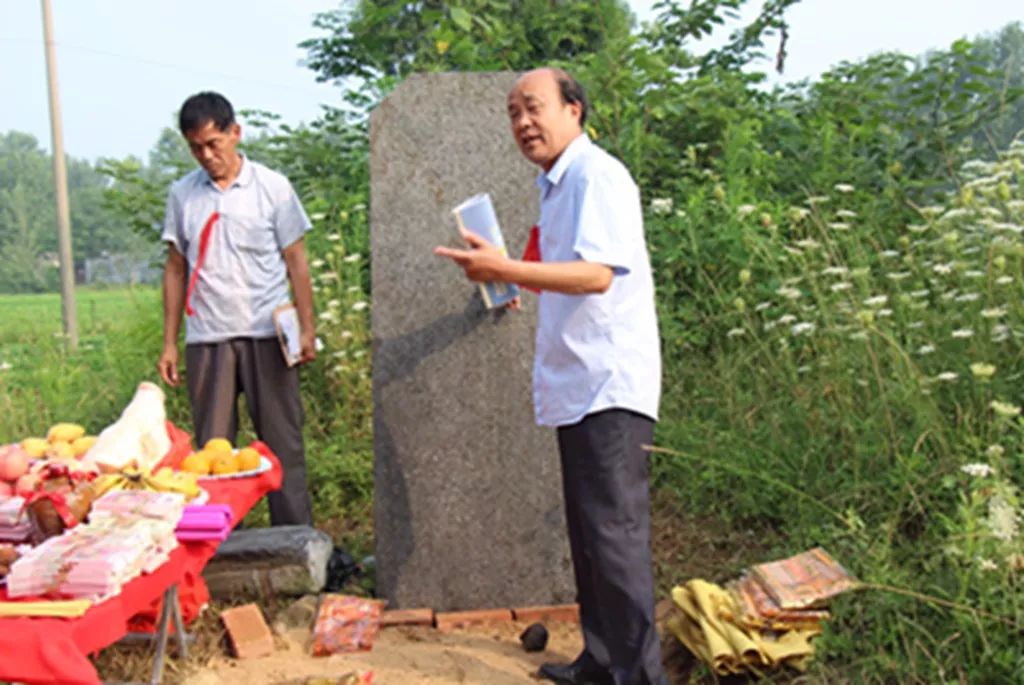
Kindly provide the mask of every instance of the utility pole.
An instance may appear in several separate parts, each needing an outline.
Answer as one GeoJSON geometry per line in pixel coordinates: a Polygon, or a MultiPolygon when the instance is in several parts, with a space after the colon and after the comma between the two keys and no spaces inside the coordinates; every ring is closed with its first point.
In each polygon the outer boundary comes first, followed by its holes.
{"type": "Polygon", "coordinates": [[[63,329],[68,351],[77,350],[78,338],[70,218],[65,157],[63,143],[61,117],[56,68],[56,57],[53,36],[52,10],[50,0],[41,0],[48,83],[52,149],[57,215],[63,329]]]}

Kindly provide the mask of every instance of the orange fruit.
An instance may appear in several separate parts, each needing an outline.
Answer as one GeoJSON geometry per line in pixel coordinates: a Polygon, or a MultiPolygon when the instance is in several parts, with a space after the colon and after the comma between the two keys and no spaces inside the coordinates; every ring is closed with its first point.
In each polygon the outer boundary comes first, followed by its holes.
{"type": "Polygon", "coordinates": [[[201,451],[190,455],[184,459],[181,465],[181,470],[200,475],[209,475],[211,468],[211,459],[209,453],[201,451]]]}
{"type": "Polygon", "coordinates": [[[220,453],[225,453],[230,454],[233,450],[232,443],[225,438],[212,438],[206,442],[203,448],[205,450],[220,453]]]}
{"type": "Polygon", "coordinates": [[[239,469],[238,461],[234,454],[230,453],[222,453],[214,457],[211,466],[211,470],[214,475],[223,475],[237,473],[239,469]]]}
{"type": "Polygon", "coordinates": [[[254,448],[250,447],[246,447],[239,450],[237,454],[235,455],[238,463],[239,471],[251,471],[257,469],[260,465],[260,453],[254,448]]]}

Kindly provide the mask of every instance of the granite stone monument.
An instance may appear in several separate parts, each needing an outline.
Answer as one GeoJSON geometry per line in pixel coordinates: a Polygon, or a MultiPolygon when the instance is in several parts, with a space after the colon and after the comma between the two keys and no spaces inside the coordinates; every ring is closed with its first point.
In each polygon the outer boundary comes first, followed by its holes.
{"type": "Polygon", "coordinates": [[[460,245],[452,209],[475,193],[490,192],[510,254],[521,254],[538,210],[536,168],[522,158],[511,135],[505,101],[516,73],[421,74],[406,79],[371,115],[370,208],[371,235],[376,557],[378,593],[397,608],[428,607],[441,611],[573,602],[574,590],[564,517],[555,431],[537,427],[533,419],[531,382],[536,296],[524,294],[522,311],[486,310],[478,288],[454,264],[431,254],[437,244],[460,245]]]}

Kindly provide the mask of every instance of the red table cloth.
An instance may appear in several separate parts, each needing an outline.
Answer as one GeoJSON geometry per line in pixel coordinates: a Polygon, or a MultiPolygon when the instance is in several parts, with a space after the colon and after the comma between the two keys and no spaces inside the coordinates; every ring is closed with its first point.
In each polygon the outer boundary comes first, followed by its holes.
{"type": "MultiPolygon", "coordinates": [[[[178,583],[183,616],[186,622],[193,620],[209,597],[200,572],[215,552],[219,541],[195,541],[182,544],[172,552],[168,561],[152,573],[137,577],[124,586],[120,594],[90,608],[83,616],[76,618],[0,618],[0,680],[11,680],[31,684],[94,685],[102,682],[88,656],[117,641],[132,629],[152,629],[163,594],[172,585],[178,583]]],[[[279,489],[282,477],[281,464],[264,443],[258,442],[252,445],[271,461],[272,469],[253,477],[202,481],[202,486],[210,494],[210,503],[226,503],[233,509],[233,526],[268,492],[279,489]]],[[[6,600],[6,589],[0,589],[0,600],[6,600]]]]}

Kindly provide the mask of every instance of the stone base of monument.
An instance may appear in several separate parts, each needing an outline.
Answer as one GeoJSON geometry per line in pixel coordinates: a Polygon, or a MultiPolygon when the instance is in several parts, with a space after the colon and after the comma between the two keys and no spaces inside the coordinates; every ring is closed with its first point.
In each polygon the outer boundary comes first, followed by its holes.
{"type": "Polygon", "coordinates": [[[309,526],[280,526],[268,528],[242,529],[231,534],[205,568],[203,575],[212,597],[219,599],[254,598],[265,598],[277,596],[299,596],[319,593],[327,580],[327,566],[333,547],[333,542],[327,534],[309,526]]]}

